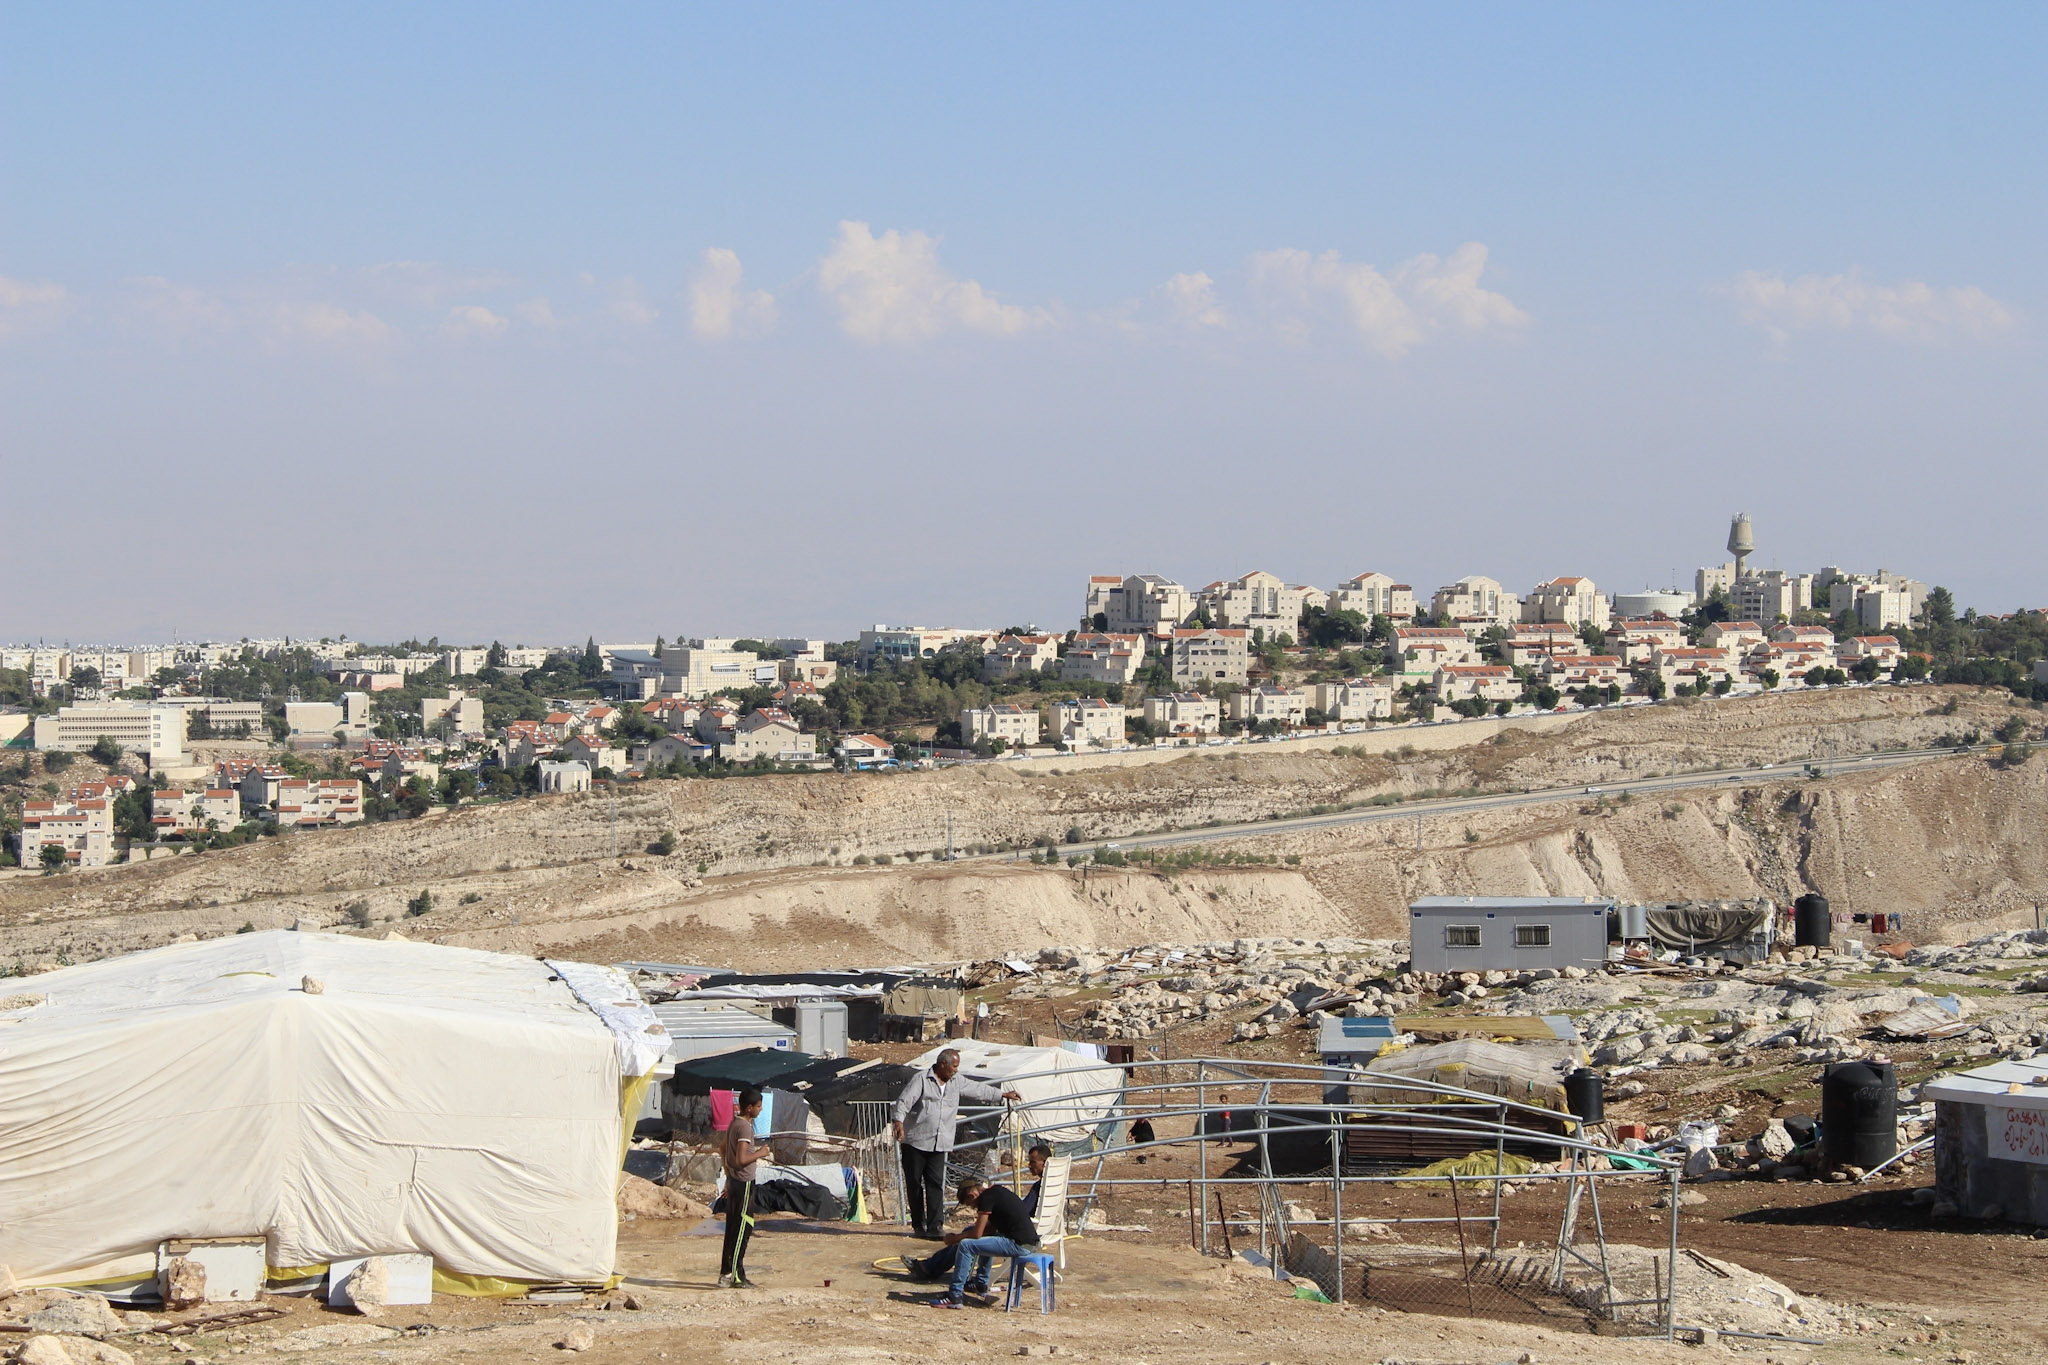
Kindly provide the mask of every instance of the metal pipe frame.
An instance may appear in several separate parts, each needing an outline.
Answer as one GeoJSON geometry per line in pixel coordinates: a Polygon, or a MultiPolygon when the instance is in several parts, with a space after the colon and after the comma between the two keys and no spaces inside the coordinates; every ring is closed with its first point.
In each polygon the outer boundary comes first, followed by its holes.
{"type": "MultiPolygon", "coordinates": [[[[1192,1120],[1190,1134],[1137,1143],[1111,1141],[1095,1147],[1096,1170],[1086,1181],[1083,1224],[1103,1188],[1170,1185],[1171,1178],[1105,1176],[1106,1159],[1193,1144],[1198,1152],[1195,1244],[1210,1255],[1210,1228],[1227,1226],[1219,1187],[1249,1186],[1259,1190],[1261,1246],[1272,1228],[1271,1263],[1280,1274],[1288,1227],[1332,1227],[1335,1300],[1344,1302],[1344,1192],[1347,1185],[1441,1184],[1444,1176],[1346,1174],[1343,1136],[1382,1118],[1399,1118],[1403,1133],[1474,1141],[1475,1150],[1493,1149],[1496,1172],[1457,1177],[1459,1181],[1491,1185],[1490,1210],[1447,1218],[1415,1215],[1373,1219],[1383,1224],[1456,1225],[1462,1243],[1467,1223],[1487,1224],[1490,1239],[1481,1261],[1499,1251],[1502,1185],[1582,1181],[1567,1194],[1575,1208],[1579,1190],[1591,1196],[1596,1260],[1576,1248],[1581,1230],[1569,1215],[1559,1229],[1558,1266],[1568,1258],[1598,1272],[1605,1284],[1601,1307],[1611,1321],[1626,1307],[1659,1309],[1658,1337],[1676,1337],[1676,1281],[1682,1165],[1666,1157],[1609,1147],[1572,1135],[1583,1127],[1574,1116],[1498,1095],[1399,1076],[1385,1076],[1312,1063],[1251,1062],[1199,1057],[1123,1064],[1119,1083],[994,1108],[962,1109],[963,1123],[1000,1113],[1004,1119],[996,1135],[958,1145],[960,1154],[993,1147],[1020,1128],[1024,1139],[1065,1128],[1123,1124],[1135,1117],[1192,1120]],[[1653,1298],[1615,1300],[1596,1185],[1606,1179],[1652,1179],[1668,1185],[1670,1271],[1653,1298]],[[1283,1177],[1272,1172],[1270,1138],[1275,1135],[1302,1137],[1321,1132],[1329,1137],[1331,1161],[1329,1172],[1283,1177]],[[1259,1173],[1247,1176],[1211,1176],[1207,1167],[1210,1142],[1256,1141],[1259,1173]],[[1509,1174],[1502,1169],[1509,1141],[1556,1148],[1568,1159],[1558,1171],[1509,1174]],[[1330,1189],[1332,1218],[1290,1219],[1280,1190],[1297,1185],[1330,1189]],[[1209,1117],[1249,1107],[1260,1112],[1257,1126],[1218,1133],[1206,1131],[1209,1117]],[[1353,1084],[1412,1096],[1412,1102],[1353,1104],[1347,1098],[1353,1084]],[[1075,1123],[1072,1108],[1098,1102],[1111,1109],[1111,1119],[1075,1123]],[[1131,1099],[1191,1091],[1195,1102],[1132,1105],[1131,1099]],[[1269,1111],[1274,1107],[1315,1111],[1322,1117],[1275,1122],[1269,1111]],[[1275,1089],[1299,1087],[1313,1092],[1297,1102],[1276,1098],[1275,1089]],[[1325,1094],[1339,1085],[1347,1088],[1346,1103],[1331,1102],[1325,1094]],[[1610,1158],[1608,1170],[1587,1169],[1588,1157],[1610,1158]],[[1614,1167],[1615,1156],[1646,1169],[1614,1167]],[[1150,1074],[1164,1078],[1133,1085],[1132,1079],[1150,1074]],[[1565,1123],[1566,1134],[1535,1125],[1565,1123]],[[1255,1092],[1250,1098],[1232,1099],[1232,1092],[1255,1092]]],[[[1005,1078],[1017,1082],[1073,1073],[1050,1070],[1005,1078]]]]}

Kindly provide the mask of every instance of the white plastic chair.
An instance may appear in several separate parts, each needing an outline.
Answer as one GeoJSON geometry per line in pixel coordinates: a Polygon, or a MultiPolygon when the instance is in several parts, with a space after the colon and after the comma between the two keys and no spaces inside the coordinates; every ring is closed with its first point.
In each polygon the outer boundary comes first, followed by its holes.
{"type": "Polygon", "coordinates": [[[1039,1191],[1034,1223],[1039,1239],[1039,1251],[1056,1253],[1058,1266],[1061,1271],[1065,1269],[1064,1242],[1066,1235],[1066,1209],[1070,1181],[1072,1158],[1068,1156],[1053,1156],[1048,1159],[1045,1171],[1039,1182],[1039,1191]]]}

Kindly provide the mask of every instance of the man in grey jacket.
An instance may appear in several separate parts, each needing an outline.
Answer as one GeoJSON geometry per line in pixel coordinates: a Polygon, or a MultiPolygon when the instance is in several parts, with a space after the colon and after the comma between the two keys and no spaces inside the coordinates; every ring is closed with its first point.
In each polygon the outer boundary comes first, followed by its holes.
{"type": "Polygon", "coordinates": [[[940,1241],[946,1210],[944,1188],[946,1154],[953,1149],[961,1100],[984,1104],[1022,1100],[1016,1091],[1005,1091],[959,1076],[960,1054],[951,1048],[941,1051],[930,1070],[917,1074],[905,1086],[894,1106],[892,1130],[902,1150],[907,1208],[917,1237],[940,1241]]]}

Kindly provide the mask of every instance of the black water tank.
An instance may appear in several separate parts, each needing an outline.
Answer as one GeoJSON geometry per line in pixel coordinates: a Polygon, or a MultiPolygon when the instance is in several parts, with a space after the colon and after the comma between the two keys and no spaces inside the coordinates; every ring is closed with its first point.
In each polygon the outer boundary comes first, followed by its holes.
{"type": "Polygon", "coordinates": [[[1602,1123],[1604,1116],[1604,1078],[1598,1073],[1586,1068],[1578,1068],[1566,1077],[1564,1087],[1569,1112],[1586,1124],[1602,1123]]]}
{"type": "Polygon", "coordinates": [[[1800,896],[1794,903],[1795,915],[1795,946],[1824,948],[1829,946],[1831,929],[1829,904],[1826,898],[1818,894],[1811,893],[1800,896]]]}
{"type": "Polygon", "coordinates": [[[1896,1131],[1897,1084],[1894,1066],[1890,1061],[1860,1061],[1831,1064],[1822,1079],[1822,1148],[1828,1165],[1852,1165],[1868,1170],[1891,1158],[1897,1152],[1896,1131]]]}

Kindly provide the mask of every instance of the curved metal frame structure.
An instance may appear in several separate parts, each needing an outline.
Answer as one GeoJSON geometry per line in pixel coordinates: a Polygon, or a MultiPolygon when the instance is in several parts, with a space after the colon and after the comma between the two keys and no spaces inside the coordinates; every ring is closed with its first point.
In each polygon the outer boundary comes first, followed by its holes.
{"type": "MultiPolygon", "coordinates": [[[[1472,1268],[1465,1234],[1468,1224],[1487,1228],[1485,1256],[1499,1251],[1502,1184],[1563,1183],[1564,1208],[1548,1280],[1552,1292],[1562,1291],[1574,1262],[1599,1275],[1604,1290],[1597,1310],[1617,1322],[1623,1308],[1651,1309],[1658,1337],[1674,1336],[1682,1165],[1645,1152],[1628,1152],[1532,1123],[1574,1123],[1570,1115],[1502,1096],[1437,1083],[1317,1064],[1191,1058],[1126,1064],[1121,1086],[1006,1106],[1000,1134],[961,1145],[956,1154],[1029,1142],[1034,1109],[1095,1097],[1114,1102],[1120,1111],[1120,1128],[1138,1118],[1190,1122],[1191,1132],[1142,1143],[1112,1143],[1076,1159],[1068,1198],[1083,1198],[1082,1224],[1102,1191],[1125,1185],[1159,1188],[1158,1177],[1116,1177],[1103,1174],[1111,1157],[1224,1141],[1256,1140],[1259,1172],[1248,1176],[1211,1176],[1205,1156],[1189,1184],[1192,1242],[1206,1256],[1215,1228],[1228,1246],[1230,1221],[1222,1212],[1220,1192],[1231,1187],[1255,1187],[1259,1195],[1261,1248],[1278,1276],[1291,1253],[1307,1254],[1289,1234],[1307,1226],[1331,1229],[1328,1265],[1305,1268],[1333,1300],[1345,1301],[1344,1199],[1348,1188],[1445,1182],[1446,1177],[1345,1172],[1344,1137],[1381,1119],[1397,1120],[1404,1134],[1472,1139],[1472,1150],[1504,1154],[1510,1142],[1556,1147],[1568,1163],[1557,1171],[1506,1175],[1497,1159],[1493,1175],[1449,1176],[1454,1216],[1374,1218],[1381,1224],[1455,1224],[1468,1287],[1472,1268]],[[1667,1257],[1653,1298],[1616,1300],[1599,1210],[1599,1184],[1606,1179],[1663,1182],[1670,1212],[1667,1257]],[[1331,1157],[1328,1174],[1278,1175],[1272,1169],[1270,1138],[1320,1132],[1328,1135],[1331,1157]],[[1290,1219],[1282,1191],[1290,1186],[1328,1188],[1332,1213],[1329,1219],[1290,1219]],[[1257,1126],[1211,1133],[1211,1116],[1251,1108],[1260,1116],[1257,1126]],[[1355,1084],[1414,1097],[1399,1103],[1351,1103],[1347,1089],[1355,1084]],[[1487,1197],[1486,1212],[1463,1213],[1460,1186],[1481,1187],[1487,1197]],[[1591,1168],[1589,1157],[1620,1158],[1648,1169],[1591,1168]],[[1275,1108],[1320,1112],[1320,1119],[1273,1121],[1275,1108]],[[1092,1159],[1095,1170],[1087,1175],[1077,1168],[1092,1159]],[[1304,1099],[1287,1095],[1303,1089],[1313,1092],[1304,1099]]],[[[999,1111],[962,1110],[963,1121],[999,1111]]]]}

